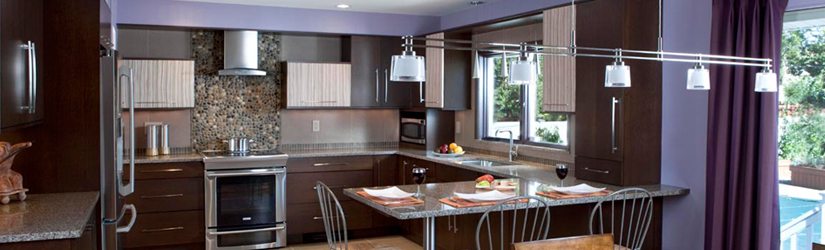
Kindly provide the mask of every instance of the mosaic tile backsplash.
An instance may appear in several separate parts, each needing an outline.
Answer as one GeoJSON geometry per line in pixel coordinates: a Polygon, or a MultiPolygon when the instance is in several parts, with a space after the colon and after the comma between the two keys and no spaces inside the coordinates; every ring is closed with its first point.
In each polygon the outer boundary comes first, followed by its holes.
{"type": "Polygon", "coordinates": [[[267,71],[267,76],[219,76],[218,72],[223,66],[223,31],[197,30],[192,32],[192,48],[195,61],[195,108],[192,117],[192,130],[193,146],[198,150],[226,149],[222,141],[234,137],[246,137],[252,139],[251,149],[267,149],[276,148],[279,140],[281,87],[279,57],[281,48],[279,34],[259,32],[259,69],[267,71]]]}

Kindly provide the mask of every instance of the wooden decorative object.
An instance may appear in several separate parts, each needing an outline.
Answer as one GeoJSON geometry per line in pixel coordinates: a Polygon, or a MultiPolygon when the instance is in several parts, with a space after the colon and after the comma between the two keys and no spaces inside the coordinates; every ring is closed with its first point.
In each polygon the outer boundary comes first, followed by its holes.
{"type": "Polygon", "coordinates": [[[13,145],[7,142],[0,142],[0,203],[7,204],[10,202],[12,196],[16,195],[19,200],[22,201],[26,199],[26,193],[28,189],[23,188],[23,179],[22,175],[16,172],[11,169],[15,155],[21,151],[32,146],[31,142],[20,143],[13,145]]]}

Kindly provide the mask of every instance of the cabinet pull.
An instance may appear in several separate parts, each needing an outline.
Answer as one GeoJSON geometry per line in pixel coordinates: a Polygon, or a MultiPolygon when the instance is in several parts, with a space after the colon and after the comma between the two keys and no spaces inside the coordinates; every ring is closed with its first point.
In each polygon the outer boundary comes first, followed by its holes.
{"type": "Polygon", "coordinates": [[[379,97],[380,89],[379,70],[377,67],[375,70],[375,101],[376,103],[380,103],[379,97]]]}
{"type": "MultiPolygon", "coordinates": [[[[333,189],[337,189],[342,188],[340,189],[347,188],[349,187],[347,186],[328,186],[328,188],[332,190],[333,189]]],[[[317,190],[317,187],[313,186],[312,188],[313,190],[317,190]]]]}
{"type": "Polygon", "coordinates": [[[164,198],[168,198],[183,197],[184,195],[185,194],[178,193],[177,194],[173,194],[155,195],[144,195],[139,197],[142,199],[147,199],[164,198]]]}
{"type": "Polygon", "coordinates": [[[585,166],[584,170],[591,172],[602,174],[609,174],[610,172],[609,170],[605,170],[593,169],[586,167],[585,166]]]}
{"type": "Polygon", "coordinates": [[[29,114],[34,114],[36,111],[36,92],[37,72],[36,49],[35,43],[31,41],[27,41],[27,43],[20,46],[22,49],[26,50],[27,54],[27,64],[28,68],[27,77],[28,90],[27,105],[20,107],[21,111],[25,111],[29,114]]]}
{"type": "Polygon", "coordinates": [[[557,106],[570,106],[570,104],[562,103],[548,103],[550,104],[546,104],[544,105],[557,106]]]}
{"type": "Polygon", "coordinates": [[[330,163],[326,162],[324,163],[314,163],[313,166],[316,167],[334,166],[339,166],[337,165],[346,166],[350,164],[346,163],[330,163]]]}
{"type": "Polygon", "coordinates": [[[611,104],[611,153],[615,154],[618,150],[617,140],[616,136],[616,106],[620,103],[620,99],[616,98],[617,97],[612,97],[611,104]]]}
{"type": "MultiPolygon", "coordinates": [[[[324,218],[321,216],[315,216],[311,218],[314,220],[321,220],[324,218]]],[[[330,217],[331,219],[335,219],[339,217],[330,217]]],[[[346,216],[343,216],[343,218],[346,218],[346,216]]]]}
{"type": "Polygon", "coordinates": [[[148,170],[141,170],[138,172],[143,173],[164,173],[179,172],[183,172],[183,169],[177,168],[172,168],[170,169],[166,169],[148,170]]]}
{"type": "Polygon", "coordinates": [[[181,226],[178,226],[174,227],[161,228],[151,229],[145,229],[141,230],[141,233],[149,233],[160,232],[175,231],[184,230],[185,228],[181,226]]]}
{"type": "Polygon", "coordinates": [[[424,82],[419,82],[419,103],[424,103],[425,101],[424,93],[423,92],[424,86],[424,82]]]}
{"type": "Polygon", "coordinates": [[[305,100],[301,102],[306,103],[313,103],[317,104],[324,103],[335,103],[338,101],[332,100],[316,101],[305,101],[305,100]]]}
{"type": "Polygon", "coordinates": [[[385,75],[384,84],[384,103],[387,103],[388,101],[388,88],[389,74],[387,69],[385,67],[384,72],[384,77],[385,75]]]}

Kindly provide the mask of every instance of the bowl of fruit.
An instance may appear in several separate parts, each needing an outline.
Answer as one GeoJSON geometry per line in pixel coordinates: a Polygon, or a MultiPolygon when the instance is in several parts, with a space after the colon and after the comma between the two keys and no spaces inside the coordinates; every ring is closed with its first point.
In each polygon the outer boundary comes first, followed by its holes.
{"type": "Polygon", "coordinates": [[[435,150],[433,152],[434,155],[440,157],[457,157],[465,154],[465,152],[462,147],[458,145],[455,143],[451,143],[449,144],[444,144],[440,146],[435,150]]]}
{"type": "Polygon", "coordinates": [[[496,180],[492,175],[486,174],[479,177],[475,181],[475,189],[501,190],[503,191],[508,190],[512,190],[516,189],[518,183],[513,181],[509,179],[496,180]]]}

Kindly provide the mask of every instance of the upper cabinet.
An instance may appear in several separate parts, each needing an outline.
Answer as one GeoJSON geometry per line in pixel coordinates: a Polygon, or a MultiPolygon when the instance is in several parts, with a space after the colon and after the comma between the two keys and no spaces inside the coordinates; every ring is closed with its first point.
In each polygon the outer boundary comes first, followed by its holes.
{"type": "MultiPolygon", "coordinates": [[[[470,108],[471,62],[471,54],[469,51],[453,50],[446,50],[438,48],[427,48],[425,56],[426,64],[426,82],[424,102],[428,108],[440,108],[446,110],[466,110],[470,108]]],[[[461,39],[466,40],[470,39],[470,35],[437,33],[426,36],[427,38],[442,39],[461,39]]],[[[443,42],[439,41],[427,41],[427,45],[434,46],[444,46],[443,42]]]]}
{"type": "Polygon", "coordinates": [[[401,38],[395,37],[362,36],[352,36],[344,39],[342,58],[352,64],[352,73],[351,106],[358,108],[402,108],[409,107],[412,101],[410,93],[416,84],[405,82],[395,82],[390,80],[391,56],[402,53],[401,38]]]}
{"type": "MultiPolygon", "coordinates": [[[[576,59],[573,57],[551,56],[544,56],[542,72],[544,77],[543,96],[541,107],[544,112],[575,112],[576,94],[576,59]]],[[[551,46],[568,46],[571,41],[572,16],[571,11],[572,7],[568,6],[543,11],[543,44],[551,46]]]]}
{"type": "Polygon", "coordinates": [[[0,116],[2,127],[6,128],[31,124],[42,120],[44,116],[43,77],[43,61],[48,60],[43,54],[43,0],[2,0],[0,4],[0,72],[0,94],[2,98],[0,105],[0,116]]]}
{"type": "MultiPolygon", "coordinates": [[[[122,60],[123,66],[132,70],[132,75],[135,87],[134,100],[135,108],[194,108],[194,61],[190,60],[122,60]]],[[[124,109],[129,107],[129,100],[127,95],[128,91],[124,88],[122,94],[121,105],[124,109]]]]}
{"type": "Polygon", "coordinates": [[[350,90],[351,92],[351,65],[348,63],[313,63],[291,62],[284,62],[282,69],[283,79],[286,81],[282,84],[286,101],[282,101],[286,108],[308,108],[331,107],[349,107],[351,103],[350,90]]]}

